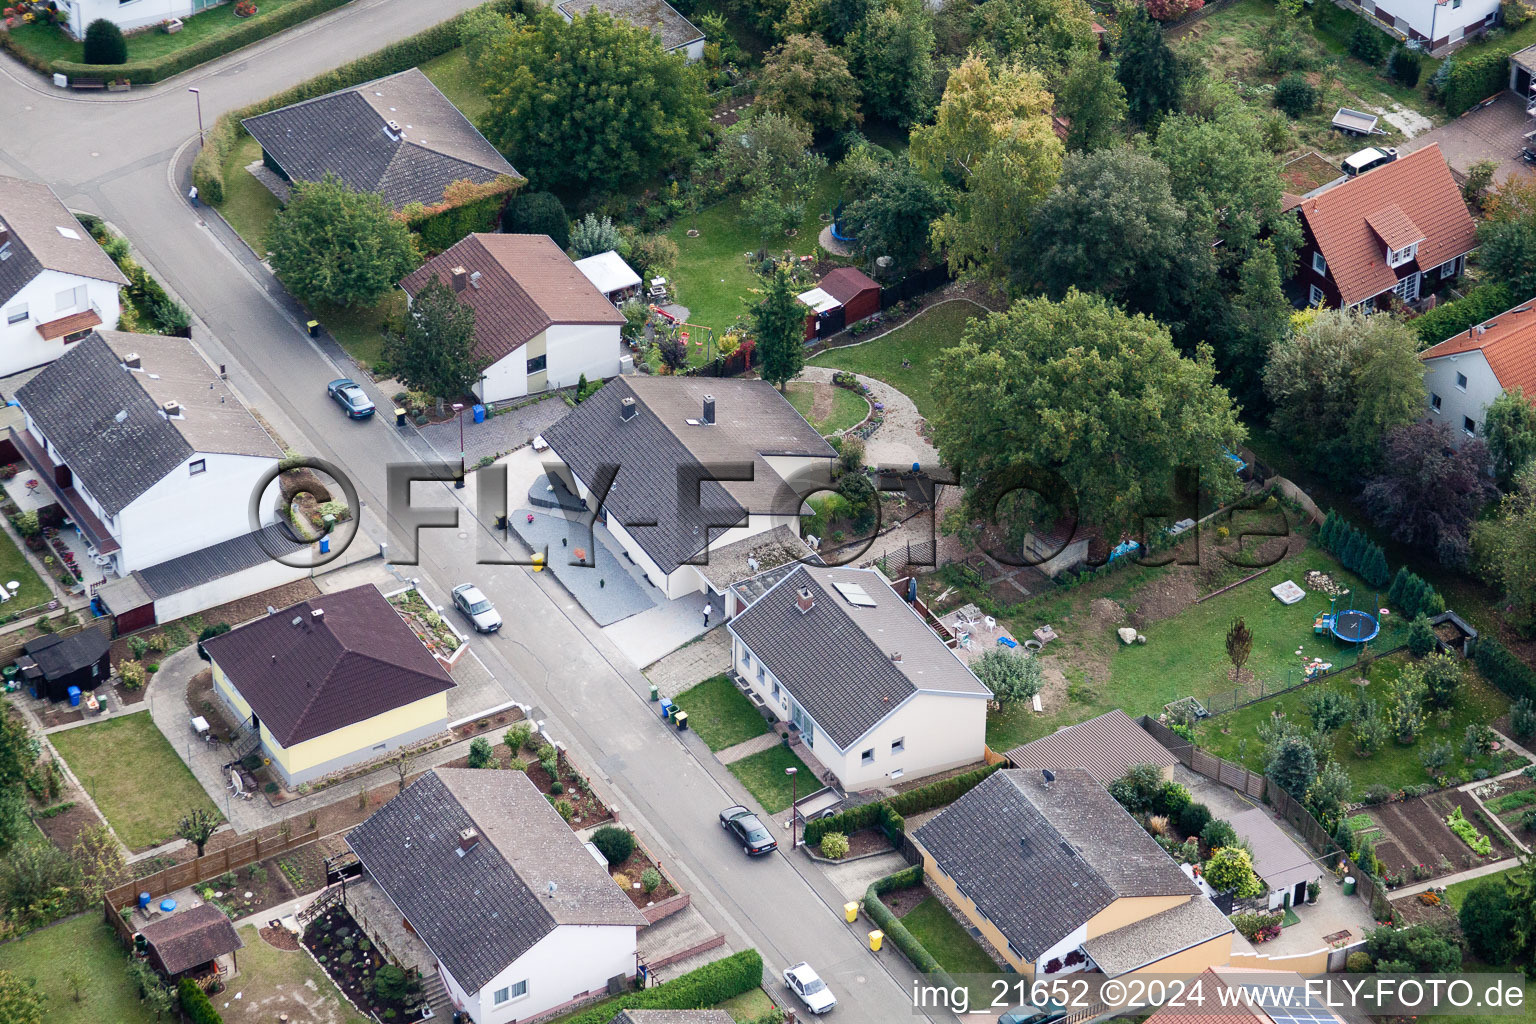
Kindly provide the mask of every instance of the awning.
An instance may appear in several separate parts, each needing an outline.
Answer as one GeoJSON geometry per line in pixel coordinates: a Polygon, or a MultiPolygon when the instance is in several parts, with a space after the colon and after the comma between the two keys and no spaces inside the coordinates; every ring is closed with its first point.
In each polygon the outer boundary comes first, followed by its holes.
{"type": "Polygon", "coordinates": [[[57,467],[37,442],[26,430],[13,427],[10,432],[12,442],[41,481],[55,497],[69,519],[78,526],[100,554],[111,554],[120,550],[120,546],[97,516],[91,510],[74,488],[61,488],[57,486],[55,473],[57,467]]]}
{"type": "Polygon", "coordinates": [[[38,325],[36,329],[44,340],[51,340],[82,332],[103,324],[103,320],[94,308],[38,325]]]}

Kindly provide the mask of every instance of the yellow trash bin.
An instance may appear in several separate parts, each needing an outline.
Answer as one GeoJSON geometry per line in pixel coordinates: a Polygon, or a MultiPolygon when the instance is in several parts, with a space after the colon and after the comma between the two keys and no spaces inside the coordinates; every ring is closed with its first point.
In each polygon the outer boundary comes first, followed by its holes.
{"type": "Polygon", "coordinates": [[[532,555],[531,560],[533,564],[533,571],[537,572],[541,572],[544,567],[544,557],[542,553],[537,552],[532,555]]]}
{"type": "Polygon", "coordinates": [[[849,902],[844,905],[845,919],[848,923],[854,923],[857,918],[859,907],[858,902],[849,902]]]}
{"type": "Polygon", "coordinates": [[[884,936],[882,931],[878,930],[873,930],[869,932],[869,946],[872,951],[879,951],[882,945],[884,936]]]}

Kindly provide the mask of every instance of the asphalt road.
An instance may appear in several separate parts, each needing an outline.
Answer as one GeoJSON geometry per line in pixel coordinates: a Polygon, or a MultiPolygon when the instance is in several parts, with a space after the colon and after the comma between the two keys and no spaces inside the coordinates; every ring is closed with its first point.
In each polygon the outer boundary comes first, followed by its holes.
{"type": "MultiPolygon", "coordinates": [[[[349,423],[323,393],[325,381],[351,372],[343,354],[314,343],[303,332],[290,299],[221,221],[189,206],[185,172],[197,141],[197,109],[188,87],[200,90],[203,122],[398,39],[476,3],[472,0],[359,0],[355,4],[163,84],[126,94],[80,96],[61,92],[5,55],[0,56],[0,172],[49,182],[69,206],[102,215],[128,237],[146,264],[185,302],[201,322],[195,337],[215,361],[227,363],[233,383],[293,447],[345,468],[359,487],[365,528],[380,537],[386,464],[418,460],[426,453],[418,438],[383,419],[349,423]]],[[[621,811],[695,894],[700,911],[738,947],[755,946],[765,955],[771,977],[802,958],[816,964],[841,999],[836,1019],[888,1023],[911,1016],[911,970],[890,950],[877,959],[863,947],[863,932],[841,922],[839,897],[809,862],[778,856],[748,862],[717,828],[715,811],[745,798],[744,790],[717,763],[697,757],[654,719],[637,669],[578,616],[568,596],[550,579],[513,566],[473,570],[477,526],[465,509],[460,531],[429,531],[423,541],[418,574],[442,592],[472,574],[502,610],[508,625],[501,639],[476,638],[477,650],[514,697],[538,705],[550,731],[603,774],[619,794],[621,811]]],[[[464,494],[439,485],[417,486],[417,503],[452,503],[464,494]]]]}

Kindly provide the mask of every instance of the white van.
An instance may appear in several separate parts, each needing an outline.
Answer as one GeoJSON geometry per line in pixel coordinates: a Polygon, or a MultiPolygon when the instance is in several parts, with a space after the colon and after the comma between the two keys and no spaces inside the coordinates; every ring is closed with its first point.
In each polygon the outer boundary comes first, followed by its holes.
{"type": "Polygon", "coordinates": [[[1396,148],[1386,148],[1368,147],[1357,152],[1346,158],[1343,162],[1342,168],[1345,174],[1351,177],[1355,177],[1379,166],[1395,161],[1399,156],[1396,148]]]}

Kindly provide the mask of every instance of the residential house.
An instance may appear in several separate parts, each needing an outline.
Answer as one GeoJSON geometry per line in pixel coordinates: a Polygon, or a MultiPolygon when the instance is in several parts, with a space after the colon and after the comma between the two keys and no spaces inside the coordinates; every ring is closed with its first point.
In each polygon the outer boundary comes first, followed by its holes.
{"type": "Polygon", "coordinates": [[[117,328],[120,309],[118,288],[129,283],[119,269],[47,185],[0,175],[0,311],[5,319],[0,331],[0,377],[53,361],[95,327],[117,328]]]}
{"type": "Polygon", "coordinates": [[[1171,1001],[1148,1018],[1147,1024],[1345,1024],[1346,1019],[1324,1003],[1320,993],[1309,989],[1300,974],[1288,971],[1216,966],[1206,969],[1191,981],[1179,999],[1171,1001]]]}
{"type": "Polygon", "coordinates": [[[1064,727],[1052,734],[1010,750],[1006,756],[1013,768],[1057,771],[1070,768],[1086,770],[1095,782],[1105,786],[1125,776],[1131,769],[1140,765],[1154,765],[1166,781],[1171,781],[1179,759],[1122,710],[1115,709],[1091,719],[1064,727]]]}
{"type": "Polygon", "coordinates": [[[854,267],[839,267],[828,273],[816,287],[797,296],[800,302],[810,308],[806,321],[805,337],[807,341],[832,334],[846,326],[880,312],[880,289],[879,284],[854,267]]]}
{"type": "Polygon", "coordinates": [[[1229,962],[1233,926],[1157,843],[1084,769],[1064,768],[1049,781],[1044,773],[1012,769],[999,770],[909,835],[922,856],[925,883],[945,895],[995,953],[1018,972],[1036,978],[1094,968],[1111,977],[1144,971],[1162,974],[1191,974],[1229,962]]]}
{"type": "Polygon", "coordinates": [[[1310,854],[1291,840],[1264,808],[1256,806],[1231,817],[1229,821],[1240,840],[1252,851],[1255,873],[1268,889],[1268,907],[1272,910],[1305,903],[1307,884],[1321,879],[1323,870],[1310,854]]]}
{"type": "Polygon", "coordinates": [[[986,712],[992,693],[892,587],[879,570],[797,565],[730,622],[733,670],[750,685],[760,703],[797,732],[798,737],[845,790],[863,790],[980,761],[985,751],[986,712]]]}
{"type": "Polygon", "coordinates": [[[798,537],[800,517],[807,512],[804,497],[830,486],[834,450],[771,384],[760,380],[636,376],[615,379],[541,434],[559,463],[551,474],[590,509],[606,514],[606,527],[648,579],[671,599],[701,592],[723,598],[733,578],[711,579],[710,557],[738,541],[785,526],[798,537]]]}
{"type": "Polygon", "coordinates": [[[1437,143],[1432,144],[1302,201],[1298,207],[1304,239],[1295,280],[1305,291],[1306,304],[1371,310],[1384,307],[1390,296],[1411,304],[1464,271],[1466,255],[1475,247],[1476,228],[1437,143]]]}
{"type": "Polygon", "coordinates": [[[54,5],[63,17],[61,21],[77,39],[83,39],[87,26],[100,18],[114,23],[125,32],[158,26],[172,18],[185,18],[231,1],[229,0],[54,0],[54,5]]]}
{"type": "MultiPolygon", "coordinates": [[[[97,329],[86,336],[14,393],[25,423],[11,430],[11,440],[30,468],[83,538],[102,573],[122,576],[250,533],[253,489],[275,468],[284,453],[191,340],[97,329]]],[[[259,512],[263,523],[273,523],[276,513],[268,507],[259,512]]]]}
{"type": "Polygon", "coordinates": [[[475,310],[475,354],[486,366],[474,391],[482,402],[493,403],[578,384],[583,375],[592,382],[618,375],[621,350],[620,330],[626,319],[548,235],[472,233],[407,276],[399,284],[412,299],[435,277],[475,310]]]}
{"type": "Polygon", "coordinates": [[[705,35],[665,0],[563,0],[556,8],[569,23],[576,15],[598,10],[619,21],[623,21],[640,28],[649,28],[657,38],[665,53],[683,55],[690,64],[702,59],[706,40],[705,35]]]}
{"type": "Polygon", "coordinates": [[[442,768],[427,772],[346,836],[371,882],[377,885],[429,951],[454,1005],[478,1024],[499,1024],[532,1019],[578,999],[607,991],[610,982],[626,987],[636,972],[636,930],[646,924],[643,915],[524,773],[442,768]]]}
{"type": "Polygon", "coordinates": [[[1445,340],[1419,354],[1424,363],[1429,420],[1447,425],[1454,440],[1475,437],[1483,430],[1487,408],[1504,392],[1521,389],[1528,400],[1536,403],[1536,310],[1532,300],[1445,340]]]}
{"type": "Polygon", "coordinates": [[[243,943],[225,912],[211,903],[202,903],[146,923],[137,932],[145,941],[145,955],[152,968],[173,985],[183,976],[196,977],[213,973],[220,958],[231,957],[230,967],[236,966],[236,956],[243,943]]]}
{"type": "Polygon", "coordinates": [[[214,691],[249,734],[258,735],[260,748],[291,787],[381,756],[446,730],[448,721],[447,692],[455,685],[445,669],[376,587],[367,584],[313,598],[251,621],[203,642],[212,664],[214,691]]]}
{"type": "Polygon", "coordinates": [[[1424,48],[1434,52],[1485,31],[1498,23],[1501,9],[1499,0],[1358,0],[1352,0],[1361,15],[1374,20],[1398,38],[1422,43],[1424,48]]]}
{"type": "Polygon", "coordinates": [[[412,69],[244,119],[241,123],[262,147],[262,163],[270,174],[257,176],[284,202],[288,197],[288,185],[295,181],[317,181],[330,172],[353,190],[379,193],[397,212],[414,202],[429,206],[444,203],[447,187],[459,181],[485,186],[504,176],[518,177],[517,172],[418,68],[412,69]]]}
{"type": "Polygon", "coordinates": [[[637,297],[641,291],[642,283],[640,276],[617,252],[610,250],[582,259],[576,260],[574,265],[606,299],[617,305],[630,298],[637,297]]]}

